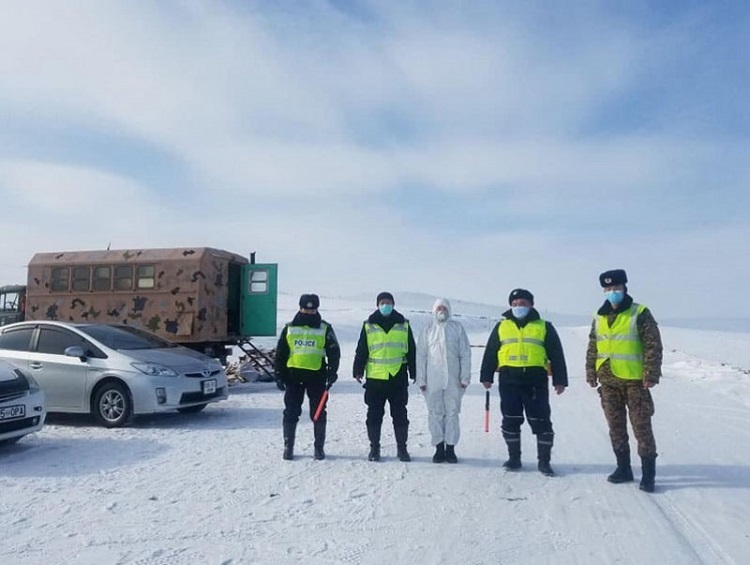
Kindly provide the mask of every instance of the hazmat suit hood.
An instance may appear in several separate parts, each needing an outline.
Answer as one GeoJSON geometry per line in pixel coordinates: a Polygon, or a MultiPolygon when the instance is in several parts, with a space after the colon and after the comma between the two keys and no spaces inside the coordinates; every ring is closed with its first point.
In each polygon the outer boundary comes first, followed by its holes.
{"type": "Polygon", "coordinates": [[[448,300],[444,298],[437,298],[434,303],[432,309],[433,316],[436,316],[438,307],[443,306],[446,308],[448,316],[444,322],[450,319],[452,315],[452,312],[450,304],[448,300]]]}

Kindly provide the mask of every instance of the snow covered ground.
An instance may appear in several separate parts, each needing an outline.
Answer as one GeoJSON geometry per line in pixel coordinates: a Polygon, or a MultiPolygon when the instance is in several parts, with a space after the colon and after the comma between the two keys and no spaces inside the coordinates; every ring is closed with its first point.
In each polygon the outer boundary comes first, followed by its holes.
{"type": "MultiPolygon", "coordinates": [[[[614,462],[596,392],[584,384],[583,363],[588,327],[559,327],[570,369],[571,386],[564,395],[551,399],[556,438],[552,464],[560,476],[548,479],[536,471],[533,437],[524,427],[524,471],[508,474],[499,467],[506,453],[499,432],[499,404],[493,387],[491,433],[483,432],[484,392],[476,377],[482,350],[475,348],[474,380],[464,399],[458,465],[433,465],[424,401],[412,386],[410,404],[412,463],[398,462],[390,426],[384,425],[382,463],[366,462],[363,391],[350,377],[352,357],[360,323],[374,307],[371,300],[323,299],[322,314],[337,330],[344,354],[339,381],[331,393],[326,461],[312,461],[312,426],[308,419],[299,424],[296,461],[282,461],[281,420],[282,396],[272,383],[256,383],[234,386],[229,400],[196,415],[167,415],[138,421],[126,430],[104,430],[83,417],[51,417],[44,431],[0,452],[0,564],[239,564],[243,563],[484,564],[737,564],[749,562],[750,534],[750,335],[663,328],[666,355],[663,382],[656,388],[657,492],[651,495],[639,491],[636,483],[615,486],[604,481],[614,462]]],[[[476,312],[461,318],[474,344],[483,345],[499,311],[476,312]]],[[[405,306],[396,295],[397,306],[419,328],[430,305],[405,306]]],[[[292,318],[296,297],[281,297],[280,322],[292,318]]]]}

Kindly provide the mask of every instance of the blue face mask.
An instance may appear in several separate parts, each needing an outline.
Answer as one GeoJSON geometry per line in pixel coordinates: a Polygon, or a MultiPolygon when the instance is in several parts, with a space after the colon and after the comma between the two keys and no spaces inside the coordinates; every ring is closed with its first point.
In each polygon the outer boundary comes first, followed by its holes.
{"type": "Polygon", "coordinates": [[[511,308],[513,315],[516,319],[524,319],[528,314],[531,308],[524,306],[515,306],[511,308]]]}
{"type": "Polygon", "coordinates": [[[378,308],[379,311],[383,316],[388,317],[392,313],[393,309],[393,305],[389,304],[381,304],[378,308]]]}
{"type": "Polygon", "coordinates": [[[612,291],[605,292],[606,299],[613,305],[619,305],[623,300],[625,295],[624,291],[620,290],[616,290],[612,291]]]}

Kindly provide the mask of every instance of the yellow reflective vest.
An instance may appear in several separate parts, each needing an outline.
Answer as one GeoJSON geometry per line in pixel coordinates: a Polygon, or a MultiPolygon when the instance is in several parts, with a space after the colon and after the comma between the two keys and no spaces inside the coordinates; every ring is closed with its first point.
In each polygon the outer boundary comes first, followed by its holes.
{"type": "Polygon", "coordinates": [[[513,367],[539,367],[546,368],[547,356],[544,344],[546,333],[546,324],[544,320],[536,320],[529,322],[522,327],[518,327],[512,319],[505,319],[499,324],[498,331],[500,346],[498,353],[498,367],[508,366],[513,367]]]}
{"type": "Polygon", "coordinates": [[[378,325],[365,322],[365,328],[368,350],[368,358],[366,366],[366,375],[367,379],[387,380],[396,375],[405,361],[408,350],[408,338],[409,326],[408,322],[395,324],[387,333],[378,325]]]}
{"type": "Polygon", "coordinates": [[[597,371],[605,361],[609,360],[612,373],[619,378],[630,380],[642,380],[644,373],[644,367],[643,346],[637,330],[637,316],[647,308],[642,305],[633,303],[629,309],[617,314],[610,327],[607,315],[599,315],[595,316],[597,353],[596,367],[597,371]]]}
{"type": "Polygon", "coordinates": [[[319,328],[315,328],[307,326],[297,326],[287,325],[286,329],[287,331],[286,337],[290,353],[287,362],[287,367],[315,371],[321,369],[323,359],[325,355],[325,338],[327,329],[327,325],[323,323],[319,328]]]}

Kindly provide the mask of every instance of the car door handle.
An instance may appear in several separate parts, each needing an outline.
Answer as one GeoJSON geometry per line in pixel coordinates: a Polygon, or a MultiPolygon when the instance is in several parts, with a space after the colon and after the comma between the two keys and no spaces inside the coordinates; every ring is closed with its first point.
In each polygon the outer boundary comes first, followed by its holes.
{"type": "Polygon", "coordinates": [[[30,362],[30,368],[35,369],[41,369],[43,366],[44,365],[40,362],[30,362]]]}

